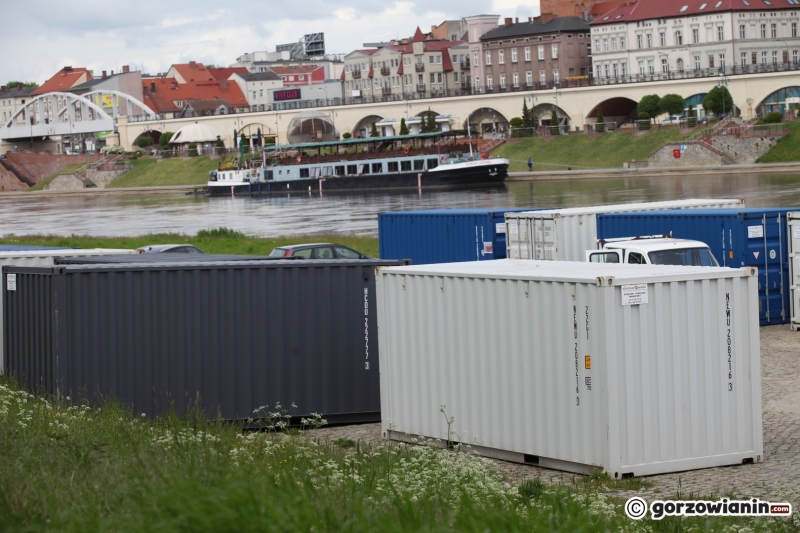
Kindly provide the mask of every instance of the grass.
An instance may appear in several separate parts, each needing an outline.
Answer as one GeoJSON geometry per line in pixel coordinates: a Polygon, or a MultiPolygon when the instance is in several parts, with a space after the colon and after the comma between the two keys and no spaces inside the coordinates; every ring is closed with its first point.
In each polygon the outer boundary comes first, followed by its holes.
{"type": "Polygon", "coordinates": [[[86,163],[73,163],[64,167],[58,171],[52,174],[28,189],[28,191],[32,191],[43,190],[45,186],[49,184],[53,179],[59,175],[63,174],[67,174],[78,170],[86,165],[86,163]]]}
{"type": "Polygon", "coordinates": [[[508,482],[492,462],[472,455],[467,448],[446,452],[432,443],[371,445],[360,440],[348,448],[314,438],[312,431],[243,431],[240,426],[203,419],[199,408],[181,419],[173,414],[155,419],[143,418],[112,401],[99,406],[73,405],[69,398],[35,397],[17,389],[12,382],[0,379],[0,444],[4,453],[0,466],[0,531],[55,532],[112,531],[243,532],[344,531],[428,532],[539,531],[731,531],[730,525],[747,526],[749,531],[798,531],[799,520],[733,519],[676,519],[631,521],[623,513],[623,501],[592,487],[547,485],[537,478],[518,485],[508,482]]]}
{"type": "Polygon", "coordinates": [[[157,186],[172,185],[206,185],[209,179],[208,172],[216,169],[220,160],[212,160],[207,156],[198,156],[185,161],[181,157],[165,159],[161,163],[152,158],[142,158],[131,161],[133,169],[123,174],[109,184],[108,188],[157,186]]]}
{"type": "Polygon", "coordinates": [[[540,137],[524,138],[514,142],[502,144],[491,152],[492,156],[499,156],[510,159],[510,171],[527,171],[527,158],[532,158],[535,170],[565,170],[569,167],[574,169],[583,168],[621,168],[624,162],[647,159],[653,152],[665,143],[686,139],[691,134],[682,132],[677,128],[666,128],[659,130],[653,130],[641,136],[636,136],[631,132],[617,132],[591,137],[585,134],[576,134],[547,139],[540,137]]]}
{"type": "Polygon", "coordinates": [[[262,238],[247,236],[239,232],[225,228],[219,228],[210,230],[202,230],[193,236],[176,233],[155,234],[132,237],[110,237],[35,235],[26,236],[6,235],[0,238],[0,244],[23,244],[81,248],[121,248],[125,249],[136,248],[150,244],[193,244],[207,253],[247,255],[268,255],[273,248],[284,245],[317,242],[333,242],[353,248],[371,257],[379,258],[379,245],[376,237],[342,235],[284,236],[273,238],[262,238]]]}
{"type": "Polygon", "coordinates": [[[771,163],[800,161],[800,122],[791,122],[784,124],[790,129],[790,133],[786,136],[779,140],[778,144],[772,148],[763,156],[756,161],[759,163],[771,163]]]}

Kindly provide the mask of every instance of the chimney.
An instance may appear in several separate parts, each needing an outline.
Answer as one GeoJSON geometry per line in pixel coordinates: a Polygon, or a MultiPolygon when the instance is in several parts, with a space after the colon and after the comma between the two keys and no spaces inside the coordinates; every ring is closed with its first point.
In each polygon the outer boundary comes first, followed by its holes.
{"type": "Polygon", "coordinates": [[[197,66],[196,62],[194,61],[190,61],[189,64],[190,68],[196,68],[197,66]]]}
{"type": "Polygon", "coordinates": [[[114,75],[114,71],[112,69],[111,74],[112,77],[114,75]]]}
{"type": "Polygon", "coordinates": [[[130,71],[130,69],[128,65],[124,65],[122,68],[122,72],[125,73],[129,73],[130,71]]]}
{"type": "Polygon", "coordinates": [[[557,17],[552,13],[542,13],[540,17],[539,17],[543,25],[547,23],[551,20],[557,17]]]}
{"type": "Polygon", "coordinates": [[[532,22],[533,21],[532,17],[528,17],[528,22],[532,22]]]}
{"type": "Polygon", "coordinates": [[[0,92],[6,92],[6,86],[1,86],[0,88],[0,92]]]}
{"type": "Polygon", "coordinates": [[[519,18],[517,17],[515,17],[515,23],[519,23],[519,18]]]}
{"type": "Polygon", "coordinates": [[[228,86],[228,80],[226,79],[221,79],[220,78],[219,83],[220,90],[227,90],[228,86]]]}
{"type": "Polygon", "coordinates": [[[107,76],[107,71],[103,70],[102,73],[102,78],[106,78],[107,76]]]}
{"type": "Polygon", "coordinates": [[[73,69],[72,66],[65,66],[63,69],[64,73],[71,72],[72,72],[73,69]]]}
{"type": "Polygon", "coordinates": [[[20,90],[23,88],[23,84],[21,82],[17,84],[17,89],[20,90]]]}
{"type": "Polygon", "coordinates": [[[504,26],[510,26],[512,23],[513,19],[509,17],[506,17],[504,20],[504,26]]]}

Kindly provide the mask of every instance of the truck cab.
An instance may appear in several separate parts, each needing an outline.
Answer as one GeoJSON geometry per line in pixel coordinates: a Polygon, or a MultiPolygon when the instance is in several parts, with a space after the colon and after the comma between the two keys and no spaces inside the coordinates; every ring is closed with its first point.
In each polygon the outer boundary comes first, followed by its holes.
{"type": "Polygon", "coordinates": [[[718,262],[708,246],[704,243],[699,241],[673,238],[669,236],[653,236],[649,237],[640,237],[602,240],[598,242],[603,246],[597,250],[590,250],[585,253],[587,262],[604,263],[650,264],[657,265],[698,266],[719,266],[718,262]]]}

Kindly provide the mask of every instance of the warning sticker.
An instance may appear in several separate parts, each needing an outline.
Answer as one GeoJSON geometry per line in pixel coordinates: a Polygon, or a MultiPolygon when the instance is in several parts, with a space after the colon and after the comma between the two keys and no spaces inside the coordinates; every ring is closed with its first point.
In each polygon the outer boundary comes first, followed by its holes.
{"type": "Polygon", "coordinates": [[[763,233],[763,226],[748,226],[748,239],[757,238],[763,238],[764,234],[763,233]]]}
{"type": "Polygon", "coordinates": [[[648,288],[647,284],[637,284],[635,285],[625,285],[621,287],[622,301],[622,305],[631,305],[648,304],[648,288]]]}
{"type": "Polygon", "coordinates": [[[759,251],[755,251],[753,252],[755,259],[758,259],[760,254],[760,252],[759,251]]]}
{"type": "Polygon", "coordinates": [[[7,290],[10,291],[16,291],[17,284],[16,275],[17,274],[7,274],[7,290]]]}
{"type": "Polygon", "coordinates": [[[496,223],[496,233],[499,234],[505,234],[506,232],[506,228],[505,223],[496,223]]]}
{"type": "Polygon", "coordinates": [[[491,242],[484,242],[483,245],[483,253],[486,254],[492,254],[493,252],[493,243],[491,242]]]}

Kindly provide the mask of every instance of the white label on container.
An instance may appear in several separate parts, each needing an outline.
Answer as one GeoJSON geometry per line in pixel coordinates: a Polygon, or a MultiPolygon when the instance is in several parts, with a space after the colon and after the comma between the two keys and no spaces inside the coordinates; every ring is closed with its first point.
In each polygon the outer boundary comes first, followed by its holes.
{"type": "Polygon", "coordinates": [[[777,254],[776,253],[774,249],[772,250],[770,250],[769,253],[770,258],[774,260],[775,259],[777,254]]]}
{"type": "Polygon", "coordinates": [[[800,239],[800,224],[798,225],[793,226],[793,238],[796,239],[800,239]]]}
{"type": "Polygon", "coordinates": [[[763,227],[759,225],[760,226],[749,226],[748,229],[748,239],[757,238],[763,238],[763,227]]]}
{"type": "Polygon", "coordinates": [[[493,254],[493,243],[491,242],[484,242],[483,245],[483,250],[484,254],[493,254]]]}
{"type": "Polygon", "coordinates": [[[517,223],[509,223],[509,230],[510,234],[515,235],[519,234],[518,233],[518,227],[517,223]]]}
{"type": "Polygon", "coordinates": [[[635,285],[625,285],[621,287],[622,291],[622,305],[636,305],[648,303],[648,288],[647,284],[637,284],[635,285]]]}
{"type": "Polygon", "coordinates": [[[499,234],[505,234],[506,232],[506,228],[505,223],[496,223],[496,233],[499,234]]]}
{"type": "Polygon", "coordinates": [[[16,291],[16,274],[7,274],[7,290],[10,291],[16,291]]]}

